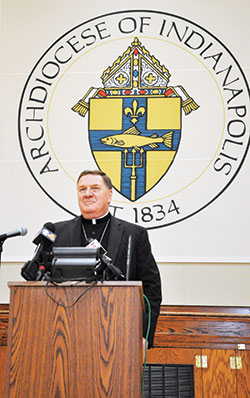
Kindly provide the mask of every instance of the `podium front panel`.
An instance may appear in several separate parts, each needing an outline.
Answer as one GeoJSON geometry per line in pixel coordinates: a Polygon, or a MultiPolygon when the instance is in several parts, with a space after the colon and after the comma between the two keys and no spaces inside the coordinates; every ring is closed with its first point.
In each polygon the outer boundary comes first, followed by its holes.
{"type": "Polygon", "coordinates": [[[48,285],[44,282],[29,282],[15,283],[11,282],[9,286],[11,291],[10,298],[10,312],[8,342],[6,393],[5,398],[15,398],[19,397],[32,398],[38,397],[75,398],[141,398],[142,346],[142,311],[143,303],[141,282],[106,282],[97,284],[90,288],[90,284],[73,284],[65,283],[59,286],[48,285]]]}

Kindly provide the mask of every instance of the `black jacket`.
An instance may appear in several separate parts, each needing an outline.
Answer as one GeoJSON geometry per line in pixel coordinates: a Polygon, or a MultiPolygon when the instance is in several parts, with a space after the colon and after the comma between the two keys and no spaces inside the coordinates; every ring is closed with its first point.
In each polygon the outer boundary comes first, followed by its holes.
{"type": "MultiPolygon", "coordinates": [[[[151,251],[151,247],[146,229],[142,227],[111,216],[107,254],[112,260],[114,265],[118,267],[126,276],[128,243],[129,237],[131,234],[131,249],[130,254],[131,262],[129,280],[142,281],[143,285],[143,292],[149,300],[151,307],[151,326],[149,336],[149,349],[153,344],[153,340],[157,319],[159,313],[161,301],[161,284],[159,271],[151,251]]],[[[82,218],[79,216],[71,220],[55,223],[55,232],[57,235],[55,246],[60,247],[80,247],[82,240],[82,218]]],[[[145,304],[146,312],[143,318],[143,335],[146,336],[148,320],[148,310],[146,302],[145,304]]]]}

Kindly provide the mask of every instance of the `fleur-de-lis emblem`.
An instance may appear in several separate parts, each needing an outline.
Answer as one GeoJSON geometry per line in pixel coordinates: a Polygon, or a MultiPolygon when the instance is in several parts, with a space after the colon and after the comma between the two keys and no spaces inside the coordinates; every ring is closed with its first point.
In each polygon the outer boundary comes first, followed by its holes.
{"type": "Polygon", "coordinates": [[[137,100],[133,100],[132,104],[132,108],[128,107],[127,106],[124,110],[124,112],[126,116],[130,115],[131,117],[131,121],[134,125],[135,124],[138,122],[138,118],[143,116],[145,112],[145,107],[141,106],[138,109],[138,104],[137,100]]]}

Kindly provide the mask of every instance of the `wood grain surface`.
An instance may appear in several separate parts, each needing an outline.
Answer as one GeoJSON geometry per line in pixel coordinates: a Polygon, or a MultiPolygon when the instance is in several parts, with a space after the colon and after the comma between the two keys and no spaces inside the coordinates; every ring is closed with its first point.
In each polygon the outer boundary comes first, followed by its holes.
{"type": "Polygon", "coordinates": [[[46,287],[35,285],[33,286],[11,286],[9,337],[9,349],[7,361],[7,385],[6,398],[20,397],[30,398],[39,397],[75,398],[118,397],[141,397],[142,328],[141,286],[95,286],[90,290],[85,286],[46,287]],[[76,300],[85,290],[87,292],[73,305],[76,300]]]}
{"type": "MultiPolygon", "coordinates": [[[[148,352],[148,363],[185,364],[194,364],[194,374],[195,398],[211,398],[209,391],[213,391],[213,397],[224,398],[234,397],[241,398],[250,398],[250,307],[181,306],[167,306],[162,306],[155,337],[155,348],[148,352]],[[195,363],[195,355],[207,355],[208,368],[196,368],[195,363]],[[242,358],[242,369],[230,370],[230,355],[242,358]],[[238,344],[245,344],[245,350],[238,350],[238,344]]],[[[91,333],[95,347],[90,350],[90,354],[101,360],[100,368],[95,376],[99,381],[102,376],[105,380],[100,390],[110,393],[113,368],[117,365],[112,355],[112,347],[116,348],[116,343],[112,339],[112,334],[116,329],[115,318],[119,319],[125,315],[119,310],[108,308],[113,292],[102,294],[102,306],[105,310],[103,319],[99,319],[97,326],[102,325],[104,331],[100,332],[100,339],[106,343],[101,346],[95,342],[95,329],[91,333]],[[110,368],[105,364],[110,361],[110,368]]],[[[78,325],[82,346],[85,332],[85,323],[78,319],[75,321],[74,312],[64,311],[58,308],[54,313],[50,322],[52,327],[53,322],[57,324],[58,334],[51,334],[51,327],[47,327],[46,333],[50,333],[50,339],[57,348],[57,355],[50,369],[57,369],[56,379],[57,381],[52,389],[53,393],[70,390],[60,378],[58,369],[65,367],[65,354],[73,349],[74,341],[72,333],[68,334],[66,332],[69,322],[74,322],[78,325]],[[65,347],[69,343],[71,348],[65,347]],[[55,388],[58,382],[59,387],[55,388]]],[[[9,305],[0,303],[0,397],[3,396],[4,377],[7,348],[7,333],[9,305]]],[[[32,306],[30,315],[20,315],[27,321],[34,311],[40,311],[32,306]]],[[[71,299],[68,293],[66,297],[60,298],[69,304],[71,299]]],[[[31,362],[34,355],[31,349],[29,353],[31,362]]],[[[81,312],[81,318],[90,317],[81,312]]],[[[40,325],[42,338],[44,332],[42,325],[40,325]]],[[[50,375],[51,371],[47,368],[46,374],[50,375]]],[[[88,349],[84,348],[82,352],[86,353],[88,349]]],[[[75,356],[78,362],[79,352],[75,356]]],[[[23,312],[21,307],[18,312],[23,312]]],[[[81,299],[78,304],[82,303],[81,299]]]]}

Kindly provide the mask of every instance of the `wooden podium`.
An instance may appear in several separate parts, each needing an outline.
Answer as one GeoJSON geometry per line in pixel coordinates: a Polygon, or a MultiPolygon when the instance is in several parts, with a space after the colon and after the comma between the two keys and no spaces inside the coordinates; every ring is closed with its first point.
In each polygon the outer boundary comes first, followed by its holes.
{"type": "Polygon", "coordinates": [[[76,284],[64,283],[58,287],[44,282],[9,282],[10,294],[10,310],[9,321],[6,383],[5,398],[131,398],[141,398],[142,352],[142,313],[143,303],[141,282],[99,282],[93,287],[89,289],[89,284],[82,283],[76,284]]]}

